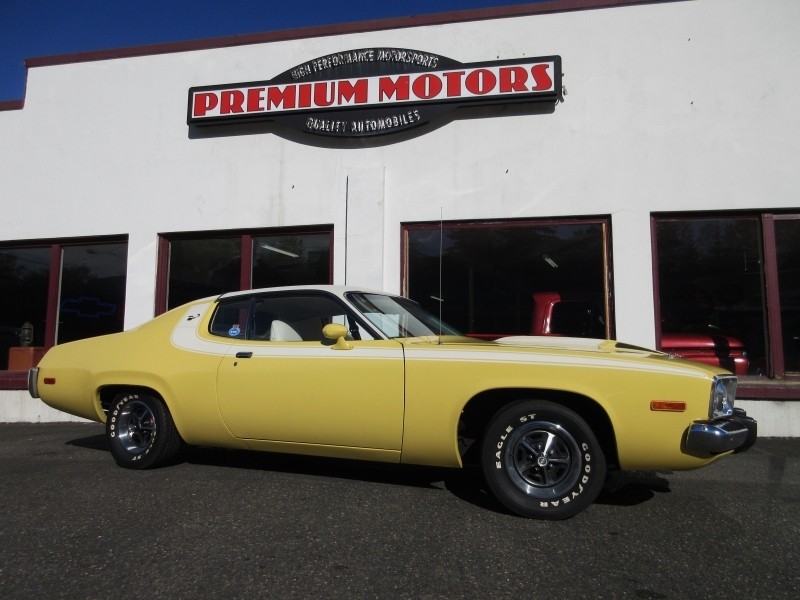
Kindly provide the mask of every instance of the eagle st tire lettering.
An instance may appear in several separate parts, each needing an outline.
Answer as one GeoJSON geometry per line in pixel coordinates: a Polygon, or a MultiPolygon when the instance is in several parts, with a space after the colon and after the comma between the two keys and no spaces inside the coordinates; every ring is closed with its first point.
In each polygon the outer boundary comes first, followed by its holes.
{"type": "Polygon", "coordinates": [[[482,444],[481,464],[488,487],[498,500],[511,511],[524,516],[546,519],[561,519],[573,516],[591,504],[600,492],[605,481],[606,469],[605,457],[593,432],[584,419],[574,411],[550,401],[520,401],[507,406],[498,412],[487,427],[482,444]]]}

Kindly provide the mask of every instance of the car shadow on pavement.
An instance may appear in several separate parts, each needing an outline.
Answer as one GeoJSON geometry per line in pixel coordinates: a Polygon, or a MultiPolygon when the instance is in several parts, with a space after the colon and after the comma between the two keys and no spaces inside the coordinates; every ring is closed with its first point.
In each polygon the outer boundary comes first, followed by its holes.
{"type": "Polygon", "coordinates": [[[184,450],[183,462],[189,464],[251,469],[311,476],[361,481],[381,484],[445,490],[462,500],[480,508],[502,513],[508,512],[489,495],[479,470],[475,468],[462,469],[388,463],[264,452],[197,447],[189,447],[184,450]]]}
{"type": "MultiPolygon", "coordinates": [[[[482,509],[505,514],[511,514],[488,493],[480,470],[475,467],[457,469],[373,462],[331,458],[216,448],[186,446],[179,457],[163,468],[171,468],[182,465],[213,466],[236,469],[249,469],[310,476],[363,481],[382,484],[446,490],[461,500],[482,509]]],[[[657,494],[670,492],[668,480],[657,472],[612,472],[595,503],[614,506],[634,506],[650,500],[657,494]]],[[[113,462],[106,436],[101,434],[68,440],[66,445],[107,452],[113,462]]]]}
{"type": "Polygon", "coordinates": [[[107,439],[104,434],[96,435],[70,440],[64,443],[67,445],[96,450],[100,450],[108,452],[110,456],[110,447],[107,439]]]}
{"type": "MultiPolygon", "coordinates": [[[[192,446],[186,446],[176,460],[162,467],[169,468],[182,465],[215,466],[236,469],[249,469],[321,477],[355,480],[383,484],[447,490],[460,499],[481,508],[503,513],[507,512],[487,493],[480,471],[474,468],[454,469],[413,465],[407,465],[263,452],[192,446]]],[[[101,434],[68,440],[65,444],[85,449],[102,451],[109,454],[109,461],[113,461],[106,436],[101,434]]]]}
{"type": "Polygon", "coordinates": [[[656,494],[665,493],[670,493],[669,481],[660,474],[653,471],[617,471],[610,473],[603,489],[594,503],[615,506],[634,506],[645,502],[653,498],[656,494]]]}

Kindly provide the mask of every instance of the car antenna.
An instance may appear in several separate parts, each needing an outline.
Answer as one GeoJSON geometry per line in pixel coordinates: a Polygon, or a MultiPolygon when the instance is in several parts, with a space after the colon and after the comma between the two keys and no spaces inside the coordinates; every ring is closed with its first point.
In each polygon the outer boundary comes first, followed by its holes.
{"type": "Polygon", "coordinates": [[[345,201],[344,246],[344,284],[347,285],[347,263],[348,239],[349,199],[349,175],[347,175],[345,183],[345,201]]]}
{"type": "Polygon", "coordinates": [[[442,320],[443,314],[442,275],[443,251],[443,208],[440,206],[440,230],[439,253],[439,291],[438,295],[439,313],[438,326],[439,330],[438,343],[440,346],[442,343],[442,320]]]}

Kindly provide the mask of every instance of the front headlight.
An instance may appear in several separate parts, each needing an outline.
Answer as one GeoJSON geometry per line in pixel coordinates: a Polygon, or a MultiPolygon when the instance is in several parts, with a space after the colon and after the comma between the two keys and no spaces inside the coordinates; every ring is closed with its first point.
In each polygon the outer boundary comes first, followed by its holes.
{"type": "Polygon", "coordinates": [[[729,416],[733,414],[737,381],[736,376],[718,376],[713,379],[709,415],[711,419],[729,416]]]}

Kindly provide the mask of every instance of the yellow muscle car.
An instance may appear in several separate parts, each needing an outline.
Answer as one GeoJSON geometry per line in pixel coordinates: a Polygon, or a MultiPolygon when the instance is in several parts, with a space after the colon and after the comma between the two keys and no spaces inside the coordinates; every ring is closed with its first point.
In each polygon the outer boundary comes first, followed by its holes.
{"type": "Polygon", "coordinates": [[[29,393],[61,411],[105,423],[112,455],[122,468],[147,469],[173,460],[183,444],[223,447],[458,468],[468,464],[480,465],[489,491],[510,511],[524,516],[548,519],[568,518],[590,505],[601,490],[609,469],[642,470],[699,468],[726,454],[747,449],[756,439],[756,422],[734,407],[736,378],[724,370],[610,340],[518,336],[487,342],[462,336],[406,298],[349,287],[305,286],[237,292],[191,302],[130,331],[54,346],[29,376],[29,393]]]}

